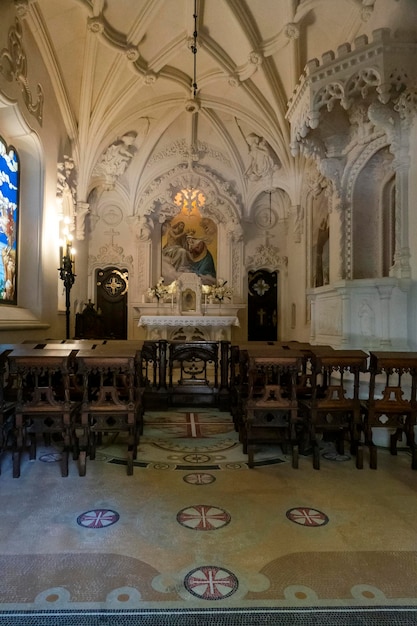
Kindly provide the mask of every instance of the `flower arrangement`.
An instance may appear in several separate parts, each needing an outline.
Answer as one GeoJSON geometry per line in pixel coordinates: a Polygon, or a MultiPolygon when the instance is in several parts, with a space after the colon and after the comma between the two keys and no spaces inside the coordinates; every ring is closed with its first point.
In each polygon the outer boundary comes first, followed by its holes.
{"type": "Polygon", "coordinates": [[[152,299],[156,297],[159,300],[163,301],[165,297],[169,295],[173,297],[177,290],[177,281],[174,281],[168,285],[165,285],[164,278],[160,277],[156,284],[156,285],[148,288],[147,293],[148,297],[152,299]]]}
{"type": "Polygon", "coordinates": [[[215,285],[210,286],[209,299],[216,300],[221,302],[225,299],[231,299],[233,293],[233,289],[227,285],[227,281],[219,278],[215,285]]]}
{"type": "Polygon", "coordinates": [[[168,291],[168,287],[165,285],[163,276],[162,278],[161,276],[155,285],[153,286],[148,288],[147,293],[147,294],[149,298],[153,298],[155,297],[159,300],[164,298],[169,293],[168,291]]]}

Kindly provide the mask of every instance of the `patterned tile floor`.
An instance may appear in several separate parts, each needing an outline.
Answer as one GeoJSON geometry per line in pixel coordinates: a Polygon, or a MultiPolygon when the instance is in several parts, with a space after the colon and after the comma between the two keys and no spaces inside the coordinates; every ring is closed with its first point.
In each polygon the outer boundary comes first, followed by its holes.
{"type": "Polygon", "coordinates": [[[69,478],[61,478],[58,461],[59,448],[39,448],[37,461],[23,460],[20,479],[12,479],[10,457],[4,455],[0,480],[0,573],[0,617],[14,611],[55,611],[104,610],[116,611],[202,609],[307,610],[311,607],[349,610],[397,608],[417,609],[417,556],[416,533],[417,503],[417,473],[411,470],[409,453],[402,451],[394,458],[384,449],[379,449],[378,470],[370,470],[365,453],[365,470],[356,470],[353,459],[336,455],[331,444],[323,444],[321,470],[313,470],[311,456],[301,457],[299,470],[292,469],[291,459],[272,446],[258,449],[255,468],[249,471],[229,415],[204,408],[192,413],[185,409],[167,413],[147,412],[133,477],[126,475],[121,438],[105,439],[94,461],[87,461],[87,475],[79,478],[76,463],[70,462],[69,478]]]}

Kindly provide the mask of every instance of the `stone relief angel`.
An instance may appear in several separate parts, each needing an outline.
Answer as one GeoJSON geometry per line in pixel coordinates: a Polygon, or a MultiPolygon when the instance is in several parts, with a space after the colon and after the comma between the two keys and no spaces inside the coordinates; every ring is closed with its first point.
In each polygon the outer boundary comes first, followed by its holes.
{"type": "Polygon", "coordinates": [[[237,125],[248,146],[250,161],[245,173],[249,180],[253,181],[257,181],[268,177],[272,177],[275,171],[281,167],[281,163],[269,144],[263,137],[252,132],[245,136],[236,119],[237,125]]]}
{"type": "Polygon", "coordinates": [[[131,160],[136,152],[136,148],[133,144],[138,134],[134,131],[129,131],[112,143],[105,151],[96,165],[93,172],[93,176],[104,176],[110,183],[114,183],[126,170],[131,160]]]}

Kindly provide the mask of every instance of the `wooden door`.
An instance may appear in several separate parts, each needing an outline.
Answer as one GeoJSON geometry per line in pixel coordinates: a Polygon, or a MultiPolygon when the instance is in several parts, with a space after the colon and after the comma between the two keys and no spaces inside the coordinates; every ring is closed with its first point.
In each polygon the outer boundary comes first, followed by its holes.
{"type": "Polygon", "coordinates": [[[262,269],[248,272],[248,341],[277,341],[278,335],[277,331],[278,325],[277,298],[278,273],[262,269]]]}
{"type": "Polygon", "coordinates": [[[97,271],[97,291],[96,298],[97,310],[101,310],[103,325],[104,337],[111,339],[127,339],[127,303],[128,281],[128,273],[127,269],[120,269],[113,267],[108,267],[97,271]]]}

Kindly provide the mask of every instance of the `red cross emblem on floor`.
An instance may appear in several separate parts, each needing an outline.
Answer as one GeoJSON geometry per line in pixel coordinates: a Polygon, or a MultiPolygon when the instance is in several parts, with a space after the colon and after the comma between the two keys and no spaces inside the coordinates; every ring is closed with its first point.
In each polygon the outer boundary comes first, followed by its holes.
{"type": "Polygon", "coordinates": [[[185,578],[184,583],[187,590],[193,595],[206,600],[218,600],[223,599],[233,594],[238,589],[238,581],[235,575],[226,569],[215,566],[202,566],[189,572],[185,578]]]}
{"type": "Polygon", "coordinates": [[[287,518],[293,522],[303,526],[322,526],[328,523],[329,519],[325,514],[318,510],[313,509],[308,507],[299,507],[288,510],[286,514],[287,518]]]}
{"type": "Polygon", "coordinates": [[[229,514],[225,510],[209,505],[197,505],[185,508],[177,514],[177,521],[184,526],[196,530],[216,530],[228,524],[231,518],[229,514]]]}
{"type": "Polygon", "coordinates": [[[89,528],[101,528],[109,526],[115,523],[119,520],[119,514],[113,510],[103,509],[94,509],[86,512],[80,515],[77,519],[77,523],[81,526],[89,528]]]}

